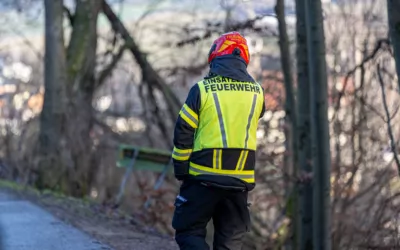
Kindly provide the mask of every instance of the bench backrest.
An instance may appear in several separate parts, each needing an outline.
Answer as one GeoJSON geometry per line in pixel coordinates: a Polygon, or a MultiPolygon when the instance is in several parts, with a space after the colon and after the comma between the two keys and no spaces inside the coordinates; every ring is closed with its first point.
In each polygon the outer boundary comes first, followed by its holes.
{"type": "Polygon", "coordinates": [[[133,145],[120,144],[118,148],[117,167],[124,168],[129,167],[137,149],[138,153],[136,160],[133,167],[137,170],[146,170],[158,172],[162,172],[166,165],[170,162],[171,158],[171,153],[165,150],[154,149],[150,148],[133,146],[133,145]]]}

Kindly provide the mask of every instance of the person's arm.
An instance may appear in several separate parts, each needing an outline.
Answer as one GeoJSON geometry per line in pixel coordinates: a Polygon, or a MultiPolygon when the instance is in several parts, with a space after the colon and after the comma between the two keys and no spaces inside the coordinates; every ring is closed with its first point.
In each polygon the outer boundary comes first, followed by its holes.
{"type": "Polygon", "coordinates": [[[198,126],[199,119],[200,99],[200,92],[199,88],[196,83],[190,90],[185,102],[181,109],[177,120],[175,125],[174,132],[174,140],[173,138],[174,147],[172,155],[174,166],[174,172],[175,176],[178,180],[182,180],[188,175],[189,171],[189,159],[193,149],[194,139],[194,135],[196,130],[198,126]]]}

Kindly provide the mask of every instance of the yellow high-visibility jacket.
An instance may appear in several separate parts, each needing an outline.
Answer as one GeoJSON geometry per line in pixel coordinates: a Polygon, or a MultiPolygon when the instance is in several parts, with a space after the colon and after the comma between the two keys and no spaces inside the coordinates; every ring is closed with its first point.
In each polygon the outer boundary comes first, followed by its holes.
{"type": "Polygon", "coordinates": [[[256,133],[259,119],[263,116],[265,109],[263,88],[256,82],[244,82],[217,75],[202,80],[192,87],[182,108],[175,126],[173,158],[175,175],[179,180],[187,176],[207,182],[211,182],[223,186],[233,186],[245,187],[249,190],[253,189],[255,184],[254,172],[255,164],[255,153],[257,146],[256,133]]]}

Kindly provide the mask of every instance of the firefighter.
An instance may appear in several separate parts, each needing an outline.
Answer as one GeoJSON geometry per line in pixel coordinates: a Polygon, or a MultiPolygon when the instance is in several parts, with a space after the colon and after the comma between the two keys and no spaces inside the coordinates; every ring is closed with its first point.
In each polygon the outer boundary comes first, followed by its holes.
{"type": "Polygon", "coordinates": [[[208,61],[210,69],[206,77],[191,87],[185,102],[180,111],[174,130],[174,149],[172,153],[175,177],[182,182],[174,204],[175,208],[172,225],[175,230],[175,239],[181,250],[203,250],[210,249],[205,239],[207,223],[212,219],[214,227],[213,250],[238,250],[242,248],[242,240],[245,233],[249,231],[250,221],[248,198],[248,192],[254,189],[255,185],[254,170],[255,166],[256,132],[259,119],[263,116],[265,109],[263,88],[246,72],[250,57],[246,39],[237,32],[230,32],[222,35],[213,43],[208,56],[208,61]]]}

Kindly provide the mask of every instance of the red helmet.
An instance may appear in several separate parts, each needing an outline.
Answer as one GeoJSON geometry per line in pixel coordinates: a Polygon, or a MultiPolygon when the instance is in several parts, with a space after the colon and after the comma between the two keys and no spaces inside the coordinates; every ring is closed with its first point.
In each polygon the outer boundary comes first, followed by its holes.
{"type": "Polygon", "coordinates": [[[212,60],[216,57],[224,55],[232,54],[237,53],[242,57],[247,64],[249,64],[250,54],[249,56],[249,51],[246,39],[238,32],[230,32],[222,35],[217,39],[214,42],[212,46],[209,54],[208,63],[210,64],[212,60]]]}

